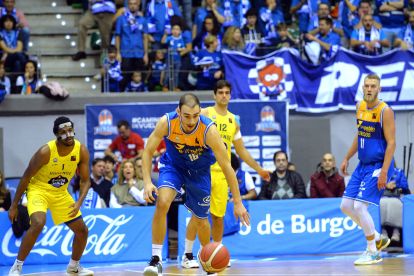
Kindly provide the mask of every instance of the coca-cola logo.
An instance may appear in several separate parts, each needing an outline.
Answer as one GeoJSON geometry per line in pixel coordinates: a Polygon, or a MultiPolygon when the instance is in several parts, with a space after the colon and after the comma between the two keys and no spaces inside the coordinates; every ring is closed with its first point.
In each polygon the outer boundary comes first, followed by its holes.
{"type": "MultiPolygon", "coordinates": [[[[129,222],[133,218],[133,214],[128,218],[123,214],[113,219],[105,215],[89,215],[83,218],[90,232],[97,232],[92,230],[94,227],[99,230],[99,234],[89,234],[86,247],[83,254],[85,255],[91,252],[95,255],[114,255],[128,245],[123,242],[125,234],[116,233],[121,226],[129,222]],[[102,221],[107,224],[106,228],[102,227],[102,221]],[[99,226],[96,226],[99,220],[100,221],[99,226]]],[[[43,236],[37,241],[32,250],[31,253],[36,253],[42,255],[40,256],[51,255],[58,256],[58,246],[55,246],[60,243],[60,250],[63,255],[68,256],[72,254],[72,241],[74,233],[65,225],[58,225],[48,228],[50,227],[45,226],[42,231],[43,236]]],[[[11,226],[3,238],[1,248],[2,246],[2,253],[8,257],[13,257],[17,256],[20,239],[15,239],[13,234],[11,226]]]]}

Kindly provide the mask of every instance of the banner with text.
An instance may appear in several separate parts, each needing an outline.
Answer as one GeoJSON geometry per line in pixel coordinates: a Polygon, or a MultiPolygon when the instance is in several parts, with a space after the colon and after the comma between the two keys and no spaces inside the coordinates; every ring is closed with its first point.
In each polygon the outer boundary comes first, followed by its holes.
{"type": "Polygon", "coordinates": [[[403,199],[403,234],[404,232],[403,238],[403,242],[404,252],[407,253],[414,253],[414,218],[412,214],[412,210],[414,210],[414,195],[405,195],[403,199]]]}
{"type": "MultiPolygon", "coordinates": [[[[364,251],[366,247],[366,239],[362,229],[340,210],[341,198],[328,198],[324,199],[304,199],[253,201],[249,201],[250,227],[241,227],[239,232],[233,235],[224,237],[222,242],[228,249],[232,257],[243,256],[264,256],[298,254],[319,254],[364,251]]],[[[184,254],[186,226],[192,216],[184,206],[179,206],[178,257],[184,254]]],[[[380,212],[378,207],[370,205],[368,209],[373,218],[377,231],[380,232],[380,212]]],[[[193,250],[194,255],[198,252],[200,245],[197,237],[193,250]]]]}
{"type": "Polygon", "coordinates": [[[382,89],[378,96],[396,110],[414,109],[414,69],[414,52],[394,50],[384,55],[376,57],[364,56],[342,48],[334,58],[317,66],[310,64],[296,56],[291,49],[280,50],[263,57],[253,57],[241,53],[229,51],[223,51],[226,74],[226,78],[233,86],[232,97],[242,99],[256,99],[267,100],[271,98],[276,99],[290,99],[290,109],[305,112],[326,112],[335,111],[341,108],[347,110],[355,110],[356,102],[363,99],[362,87],[366,76],[372,73],[380,76],[382,89]]]}

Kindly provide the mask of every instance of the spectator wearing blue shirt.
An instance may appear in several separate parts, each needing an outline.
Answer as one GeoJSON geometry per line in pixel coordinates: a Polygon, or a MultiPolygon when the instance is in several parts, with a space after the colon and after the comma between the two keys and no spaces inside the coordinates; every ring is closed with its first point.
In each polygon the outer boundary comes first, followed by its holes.
{"type": "Polygon", "coordinates": [[[413,45],[414,31],[413,33],[414,27],[414,10],[413,10],[409,12],[409,22],[406,27],[402,28],[400,32],[394,42],[394,47],[401,47],[401,50],[405,51],[409,50],[407,49],[413,50],[413,45]]]}
{"type": "MultiPolygon", "coordinates": [[[[353,20],[352,24],[354,29],[359,29],[363,26],[362,21],[364,15],[372,15],[372,11],[369,0],[361,0],[360,4],[359,2],[358,14],[353,20]]],[[[375,15],[373,15],[373,26],[377,29],[381,29],[382,27],[379,17],[375,15]]]]}
{"type": "Polygon", "coordinates": [[[213,15],[207,15],[204,20],[201,30],[201,31],[192,42],[194,48],[202,49],[206,49],[206,47],[204,44],[204,38],[209,35],[213,35],[217,37],[218,39],[218,44],[217,51],[221,51],[222,39],[223,41],[223,36],[220,31],[220,27],[218,22],[215,16],[213,15]]]}
{"type": "Polygon", "coordinates": [[[265,0],[265,7],[260,8],[259,12],[261,29],[262,28],[265,32],[266,40],[266,45],[270,45],[272,39],[277,38],[276,26],[280,23],[285,23],[283,13],[279,10],[276,8],[277,4],[275,0],[265,0]]]}
{"type": "Polygon", "coordinates": [[[201,31],[204,21],[207,15],[214,15],[217,19],[217,21],[221,24],[223,24],[225,20],[224,15],[224,10],[221,8],[217,8],[216,0],[203,0],[201,4],[201,8],[198,9],[196,14],[192,31],[192,39],[195,39],[197,35],[199,35],[201,31]]]}
{"type": "Polygon", "coordinates": [[[147,18],[149,38],[149,42],[151,42],[151,49],[154,50],[161,49],[162,45],[161,40],[165,32],[166,31],[171,32],[171,24],[170,20],[173,15],[183,16],[182,15],[174,1],[166,0],[151,0],[147,8],[147,18]]]}
{"type": "Polygon", "coordinates": [[[165,63],[165,55],[163,51],[164,50],[159,49],[152,53],[151,57],[152,56],[150,65],[149,72],[147,75],[146,81],[148,82],[148,87],[150,91],[155,91],[156,86],[160,85],[162,88],[165,71],[166,64],[165,63]]]}
{"type": "Polygon", "coordinates": [[[221,52],[217,52],[217,48],[218,44],[217,37],[212,35],[208,35],[204,40],[204,44],[206,45],[207,49],[202,50],[198,51],[194,57],[193,61],[194,65],[201,69],[202,72],[198,72],[197,83],[197,90],[213,90],[214,86],[218,79],[224,78],[224,71],[223,58],[221,52]]]}
{"type": "MultiPolygon", "coordinates": [[[[318,10],[317,15],[314,16],[314,19],[311,19],[309,23],[307,31],[311,33],[313,35],[315,35],[319,33],[319,18],[322,18],[327,17],[331,18],[330,13],[330,8],[328,4],[324,3],[320,3],[318,7],[318,10]]],[[[333,24],[332,25],[332,31],[337,34],[343,37],[344,33],[344,32],[342,28],[339,23],[338,24],[336,20],[332,20],[333,24]]]]}
{"type": "Polygon", "coordinates": [[[329,6],[329,1],[327,0],[293,0],[291,4],[290,13],[292,14],[296,13],[299,14],[299,27],[301,34],[303,34],[307,32],[310,19],[313,19],[315,15],[316,16],[318,8],[318,4],[325,3],[329,6]]]}
{"type": "MultiPolygon", "coordinates": [[[[389,41],[393,46],[394,41],[402,28],[404,27],[404,8],[406,8],[408,4],[408,0],[398,0],[382,1],[376,0],[375,4],[379,12],[379,16],[383,27],[383,30],[389,41]]],[[[391,47],[383,47],[383,54],[391,50],[391,47]]]]}
{"type": "MultiPolygon", "coordinates": [[[[168,35],[168,31],[166,30],[164,35],[161,41],[162,43],[166,43],[169,50],[169,53],[167,53],[167,76],[169,75],[168,73],[171,67],[173,68],[174,76],[174,91],[180,91],[178,88],[178,81],[179,71],[181,67],[181,57],[180,52],[184,51],[186,50],[185,43],[182,37],[181,33],[181,29],[180,25],[176,24],[177,25],[172,25],[171,35],[168,35]],[[172,51],[172,64],[169,63],[171,59],[171,57],[169,61],[168,57],[171,49],[172,51]]],[[[163,91],[169,91],[168,86],[169,88],[169,81],[170,81],[169,77],[164,77],[164,84],[163,91]]]]}
{"type": "Polygon", "coordinates": [[[102,92],[120,92],[120,82],[123,78],[121,75],[121,66],[120,61],[116,60],[117,50],[115,46],[111,45],[107,49],[108,55],[103,60],[101,66],[101,74],[103,83],[102,88],[102,92]]]}
{"type": "Polygon", "coordinates": [[[277,50],[278,50],[284,47],[294,47],[295,45],[295,44],[287,35],[287,27],[285,23],[281,23],[277,25],[278,38],[274,40],[273,45],[274,47],[275,45],[277,50]]]}
{"type": "Polygon", "coordinates": [[[246,20],[245,15],[247,11],[251,7],[250,2],[249,0],[225,0],[223,1],[224,17],[225,21],[223,22],[223,26],[225,30],[229,27],[234,26],[236,26],[240,28],[246,24],[247,22],[247,18],[246,20]]]}
{"type": "Polygon", "coordinates": [[[363,20],[363,25],[360,29],[356,29],[352,32],[350,43],[351,47],[354,47],[354,51],[364,55],[372,56],[376,56],[382,54],[382,47],[388,47],[390,44],[382,29],[378,29],[373,26],[373,19],[372,15],[364,15],[363,20]]]}
{"type": "Polygon", "coordinates": [[[352,23],[357,14],[357,10],[359,5],[360,0],[340,0],[338,11],[338,20],[343,29],[345,35],[341,37],[341,40],[342,46],[348,49],[350,46],[350,39],[353,29],[352,23]]]}
{"type": "Polygon", "coordinates": [[[148,63],[148,26],[145,18],[139,15],[138,11],[139,5],[139,0],[129,0],[128,5],[128,9],[125,10],[124,14],[118,17],[116,21],[115,42],[116,47],[118,50],[116,58],[121,64],[121,69],[123,72],[124,79],[120,84],[120,91],[125,91],[125,88],[128,82],[131,78],[132,72],[137,71],[143,71],[148,63]]]}
{"type": "Polygon", "coordinates": [[[148,90],[144,82],[142,82],[142,76],[141,72],[134,72],[132,76],[132,80],[131,82],[127,84],[125,91],[126,92],[148,92],[148,90]]]}

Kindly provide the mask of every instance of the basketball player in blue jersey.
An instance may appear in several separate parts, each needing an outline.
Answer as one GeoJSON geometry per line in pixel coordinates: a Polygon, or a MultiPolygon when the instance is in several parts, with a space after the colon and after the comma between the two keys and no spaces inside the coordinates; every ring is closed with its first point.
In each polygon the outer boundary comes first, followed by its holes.
{"type": "MultiPolygon", "coordinates": [[[[185,205],[192,213],[191,222],[196,225],[199,238],[202,247],[209,243],[211,231],[208,216],[210,210],[211,180],[210,168],[217,160],[225,175],[234,198],[234,210],[236,217],[239,217],[243,225],[250,225],[248,213],[242,203],[236,176],[231,166],[227,151],[214,122],[205,116],[200,116],[201,109],[199,99],[194,94],[185,94],[180,99],[179,106],[176,111],[168,113],[160,119],[153,132],[148,139],[142,158],[142,164],[144,183],[144,199],[149,202],[154,202],[153,191],[157,196],[156,209],[153,217],[152,228],[152,257],[148,267],[144,271],[144,276],[155,276],[162,275],[162,246],[166,233],[166,215],[174,198],[181,193],[181,188],[185,184],[187,199],[185,205]],[[159,162],[160,174],[157,188],[151,183],[151,172],[152,156],[163,138],[165,138],[166,151],[159,162]]],[[[203,275],[216,275],[203,271],[203,275]]]]}
{"type": "Polygon", "coordinates": [[[392,175],[394,162],[393,156],[396,145],[395,138],[395,116],[393,110],[384,102],[378,98],[378,94],[381,90],[380,83],[380,78],[374,74],[370,74],[365,78],[363,87],[364,100],[357,103],[356,108],[357,124],[358,132],[349,150],[344,159],[340,169],[343,175],[348,175],[347,169],[349,164],[348,160],[357,152],[360,161],[351,178],[344,193],[341,205],[341,210],[363,229],[365,235],[367,240],[367,248],[360,258],[354,262],[357,265],[365,265],[377,263],[383,261],[379,253],[391,243],[389,239],[379,234],[375,229],[374,222],[367,209],[368,205],[371,204],[378,206],[381,197],[388,182],[392,175]]]}

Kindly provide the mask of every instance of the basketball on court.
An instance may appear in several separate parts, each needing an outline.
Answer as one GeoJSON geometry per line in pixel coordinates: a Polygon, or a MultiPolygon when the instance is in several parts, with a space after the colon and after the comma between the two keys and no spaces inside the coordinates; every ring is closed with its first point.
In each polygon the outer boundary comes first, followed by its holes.
{"type": "Polygon", "coordinates": [[[223,271],[227,266],[230,260],[230,256],[229,252],[226,247],[222,244],[217,242],[213,242],[206,245],[202,250],[200,254],[200,258],[199,259],[200,263],[207,272],[213,273],[217,273],[223,271]]]}

